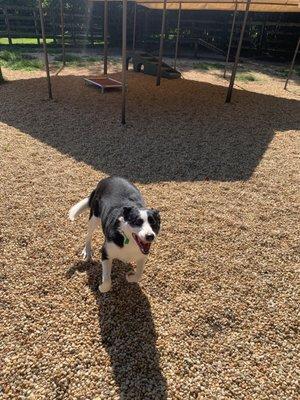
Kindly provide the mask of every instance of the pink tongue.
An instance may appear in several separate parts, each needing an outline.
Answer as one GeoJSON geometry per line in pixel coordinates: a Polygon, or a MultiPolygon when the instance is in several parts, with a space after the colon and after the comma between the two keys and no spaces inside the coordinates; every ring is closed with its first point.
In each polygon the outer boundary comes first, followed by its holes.
{"type": "Polygon", "coordinates": [[[148,243],[141,243],[141,245],[144,250],[145,251],[149,251],[150,247],[150,244],[148,243]]]}

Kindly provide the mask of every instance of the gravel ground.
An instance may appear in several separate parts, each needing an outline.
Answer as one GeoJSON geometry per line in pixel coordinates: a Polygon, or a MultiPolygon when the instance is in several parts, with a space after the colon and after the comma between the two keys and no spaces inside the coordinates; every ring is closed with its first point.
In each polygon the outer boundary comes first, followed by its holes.
{"type": "Polygon", "coordinates": [[[67,69],[53,80],[54,102],[47,101],[44,74],[3,71],[11,82],[0,87],[0,160],[1,176],[0,207],[1,228],[0,241],[0,327],[1,399],[155,400],[168,399],[297,399],[299,394],[299,185],[299,141],[300,113],[298,89],[292,81],[289,92],[282,90],[282,80],[265,75],[262,81],[241,84],[234,92],[232,105],[224,104],[226,81],[215,75],[194,71],[184,64],[184,81],[163,81],[160,88],[155,87],[155,78],[129,73],[128,123],[125,128],[120,125],[120,93],[100,94],[97,90],[84,86],[81,76],[95,73],[95,66],[88,69],[67,69]],[[99,179],[111,174],[118,174],[128,178],[140,187],[149,205],[161,210],[163,225],[161,235],[149,258],[141,285],[128,285],[125,280],[126,266],[115,263],[112,292],[104,295],[91,291],[101,272],[98,261],[102,234],[96,234],[94,261],[85,265],[80,258],[88,216],[82,216],[74,225],[67,220],[68,208],[91,191],[99,179]]]}

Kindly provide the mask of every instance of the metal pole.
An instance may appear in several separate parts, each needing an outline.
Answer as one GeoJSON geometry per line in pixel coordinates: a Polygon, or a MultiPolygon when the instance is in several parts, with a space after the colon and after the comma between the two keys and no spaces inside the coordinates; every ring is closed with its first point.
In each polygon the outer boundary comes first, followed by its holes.
{"type": "Polygon", "coordinates": [[[177,30],[176,43],[175,48],[174,65],[174,69],[176,69],[177,59],[178,54],[179,36],[180,32],[180,28],[181,12],[182,4],[180,1],[179,6],[178,15],[177,26],[177,30]]]}
{"type": "Polygon", "coordinates": [[[159,57],[157,69],[157,76],[156,85],[158,86],[160,85],[161,77],[162,60],[163,52],[164,33],[165,29],[165,24],[166,6],[167,0],[164,0],[163,9],[162,19],[161,32],[160,40],[159,57]]]}
{"type": "Polygon", "coordinates": [[[287,86],[293,70],[294,68],[294,66],[297,54],[299,49],[300,43],[300,36],[298,40],[298,41],[293,58],[290,68],[285,84],[284,89],[287,90],[287,86]]]}
{"type": "Polygon", "coordinates": [[[231,101],[232,92],[233,88],[239,60],[240,53],[242,45],[244,34],[248,16],[249,9],[251,4],[251,0],[247,0],[246,9],[245,11],[243,23],[240,35],[238,46],[232,71],[229,85],[225,102],[228,103],[231,101]]]}
{"type": "Polygon", "coordinates": [[[230,53],[232,42],[235,25],[236,18],[237,12],[237,7],[238,5],[237,0],[235,2],[235,7],[232,24],[230,36],[227,53],[225,64],[223,77],[226,78],[226,72],[229,60],[230,53]]]}
{"type": "Polygon", "coordinates": [[[134,15],[133,26],[133,30],[132,47],[132,51],[135,52],[136,35],[136,25],[137,9],[137,3],[135,3],[134,6],[134,15]]]}
{"type": "Polygon", "coordinates": [[[107,40],[108,32],[108,0],[105,0],[104,3],[104,66],[103,71],[104,75],[107,75],[107,65],[108,47],[108,38],[107,40]]]}
{"type": "Polygon", "coordinates": [[[38,0],[38,2],[40,17],[41,28],[43,44],[44,55],[45,63],[45,67],[47,79],[48,89],[49,99],[52,99],[52,91],[50,75],[47,48],[45,33],[44,19],[42,5],[41,0],[38,0]]]}
{"type": "Polygon", "coordinates": [[[127,0],[123,0],[123,6],[122,27],[122,116],[121,123],[124,125],[126,122],[125,118],[126,104],[126,53],[127,31],[127,0]]]}
{"type": "Polygon", "coordinates": [[[0,66],[0,84],[4,83],[4,79],[1,68],[1,64],[0,66]]]}
{"type": "Polygon", "coordinates": [[[62,58],[63,66],[67,65],[66,64],[65,55],[65,43],[64,26],[64,9],[63,0],[60,0],[60,5],[61,23],[61,31],[62,49],[62,58]]]}

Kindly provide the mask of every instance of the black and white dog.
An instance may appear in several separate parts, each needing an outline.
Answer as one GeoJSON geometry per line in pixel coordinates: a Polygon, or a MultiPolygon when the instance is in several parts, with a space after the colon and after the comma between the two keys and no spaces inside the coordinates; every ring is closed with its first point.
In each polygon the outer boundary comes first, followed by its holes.
{"type": "Polygon", "coordinates": [[[84,259],[89,260],[92,254],[91,241],[94,230],[101,224],[105,239],[102,249],[102,283],[99,288],[101,292],[108,292],[111,288],[111,272],[113,259],[117,259],[127,263],[131,262],[135,262],[137,267],[135,272],[128,273],[126,277],[128,282],[138,282],[141,278],[146,260],[150,250],[151,244],[155,239],[159,232],[160,228],[160,216],[157,210],[145,208],[145,203],[139,190],[132,184],[123,178],[117,177],[109,177],[100,181],[97,186],[90,196],[80,201],[69,210],[69,217],[72,221],[82,212],[86,209],[90,208],[90,216],[89,220],[85,246],[83,252],[84,259]]]}

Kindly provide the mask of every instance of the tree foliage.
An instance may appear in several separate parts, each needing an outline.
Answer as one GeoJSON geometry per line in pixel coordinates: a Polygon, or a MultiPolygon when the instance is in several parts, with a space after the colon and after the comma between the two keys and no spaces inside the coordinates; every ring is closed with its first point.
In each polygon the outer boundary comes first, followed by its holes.
{"type": "MultiPolygon", "coordinates": [[[[0,7],[7,6],[11,7],[14,6],[33,7],[37,7],[38,5],[38,0],[0,0],[0,7]]],[[[82,0],[63,0],[64,6],[67,9],[71,9],[75,10],[82,11],[86,8],[87,2],[88,1],[82,0]]],[[[60,7],[60,0],[42,0],[43,7],[47,8],[56,7],[60,7]]]]}

